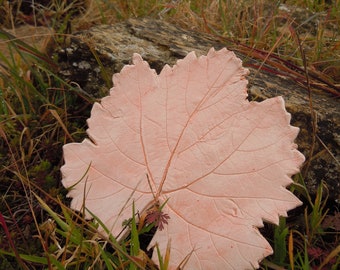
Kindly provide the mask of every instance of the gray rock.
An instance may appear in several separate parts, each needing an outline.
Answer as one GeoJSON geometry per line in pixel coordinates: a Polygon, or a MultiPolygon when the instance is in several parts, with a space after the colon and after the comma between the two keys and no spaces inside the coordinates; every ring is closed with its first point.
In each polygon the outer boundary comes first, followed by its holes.
{"type": "MultiPolygon", "coordinates": [[[[68,79],[77,83],[84,91],[97,98],[107,95],[109,90],[112,86],[112,74],[120,71],[125,64],[129,64],[133,53],[139,53],[151,66],[159,72],[165,64],[173,65],[179,58],[183,58],[189,51],[195,51],[197,55],[206,54],[211,46],[217,49],[228,47],[226,43],[210,35],[184,30],[160,20],[144,19],[131,19],[125,22],[113,25],[103,25],[94,27],[88,30],[76,33],[69,43],[68,47],[59,51],[59,61],[61,68],[61,74],[68,79]]],[[[261,100],[278,95],[283,96],[286,102],[286,108],[292,115],[292,125],[299,126],[301,130],[297,139],[300,151],[304,153],[307,159],[302,171],[309,193],[314,194],[319,183],[324,182],[329,192],[330,199],[340,202],[339,151],[340,137],[339,133],[340,127],[340,106],[338,100],[333,96],[321,91],[312,91],[310,98],[307,89],[288,77],[262,71],[249,67],[254,64],[257,60],[247,58],[240,53],[236,52],[250,70],[249,81],[249,99],[261,100]]]]}

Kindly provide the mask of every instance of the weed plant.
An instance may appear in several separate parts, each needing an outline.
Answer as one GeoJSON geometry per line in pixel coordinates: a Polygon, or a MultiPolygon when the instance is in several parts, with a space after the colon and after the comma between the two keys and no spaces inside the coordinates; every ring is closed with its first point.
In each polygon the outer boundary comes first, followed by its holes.
{"type": "MultiPolygon", "coordinates": [[[[97,230],[99,224],[105,227],[93,214],[93,220],[85,220],[83,213],[77,213],[68,208],[68,200],[65,196],[66,192],[61,186],[59,169],[62,164],[62,145],[68,142],[81,140],[85,136],[86,122],[94,99],[82,91],[76,84],[64,80],[58,74],[58,67],[52,57],[10,34],[5,28],[14,30],[22,25],[44,26],[54,30],[54,46],[62,45],[73,31],[84,29],[96,24],[113,23],[132,17],[149,16],[164,19],[186,28],[215,35],[235,49],[259,61],[258,67],[267,66],[281,72],[287,71],[287,62],[295,64],[295,69],[305,66],[309,71],[312,86],[318,87],[335,95],[339,95],[338,91],[340,76],[339,47],[340,1],[312,0],[281,1],[221,0],[210,1],[200,0],[191,1],[139,0],[94,0],[80,1],[22,1],[0,1],[0,127],[0,269],[157,269],[145,250],[144,236],[154,230],[153,224],[139,224],[135,211],[131,208],[131,220],[127,221],[128,237],[118,240],[111,235],[105,238],[97,230]]],[[[309,194],[301,175],[297,175],[292,190],[304,202],[303,206],[293,211],[288,218],[281,218],[279,226],[267,225],[261,230],[276,252],[262,262],[261,269],[338,269],[340,262],[339,210],[329,204],[326,187],[322,182],[314,196],[309,194]]],[[[162,255],[156,247],[160,268],[165,270],[171,255],[168,251],[162,255]]],[[[301,74],[297,73],[293,79],[301,82],[301,74]]]]}

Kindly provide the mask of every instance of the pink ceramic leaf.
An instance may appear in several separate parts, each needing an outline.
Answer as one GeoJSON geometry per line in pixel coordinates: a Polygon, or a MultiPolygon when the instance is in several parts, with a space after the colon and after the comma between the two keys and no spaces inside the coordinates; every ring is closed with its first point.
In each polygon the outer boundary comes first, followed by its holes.
{"type": "Polygon", "coordinates": [[[290,177],[297,172],[304,159],[293,142],[297,135],[298,128],[290,126],[290,116],[285,110],[283,98],[278,97],[259,102],[248,102],[245,76],[248,71],[242,67],[241,61],[231,52],[224,49],[217,51],[211,49],[207,56],[196,57],[194,53],[190,53],[173,67],[166,66],[158,76],[138,54],[133,55],[133,65],[125,66],[121,72],[113,77],[114,86],[108,97],[103,98],[101,104],[94,104],[91,117],[88,121],[90,138],[81,142],[64,145],[65,164],[62,168],[64,187],[74,186],[68,193],[73,199],[71,205],[74,209],[81,209],[84,200],[87,208],[102,220],[115,236],[121,232],[123,221],[131,217],[133,200],[137,210],[142,213],[157,201],[161,204],[168,201],[162,211],[170,217],[162,230],[157,231],[151,244],[157,243],[164,255],[167,245],[171,240],[170,270],[188,258],[185,269],[252,269],[258,267],[258,261],[272,253],[271,247],[256,228],[263,226],[263,219],[277,224],[279,215],[285,216],[289,210],[300,204],[299,200],[285,188],[292,182],[290,177]]]}

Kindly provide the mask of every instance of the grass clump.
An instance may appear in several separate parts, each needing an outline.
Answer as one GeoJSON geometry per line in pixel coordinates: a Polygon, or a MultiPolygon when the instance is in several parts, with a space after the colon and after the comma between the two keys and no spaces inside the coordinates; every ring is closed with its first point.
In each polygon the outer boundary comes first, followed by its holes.
{"type": "Polygon", "coordinates": [[[321,183],[318,188],[315,197],[312,199],[305,185],[302,176],[298,175],[295,180],[295,186],[301,199],[305,204],[299,208],[292,211],[291,215],[287,218],[281,217],[279,225],[271,228],[267,228],[266,232],[271,231],[271,235],[267,238],[271,239],[271,243],[274,249],[274,254],[263,262],[264,269],[294,269],[330,269],[334,270],[338,268],[340,263],[339,256],[339,245],[340,235],[333,225],[327,224],[325,219],[330,212],[335,210],[330,208],[325,189],[324,183],[321,183]],[[303,214],[297,214],[293,212],[303,212],[303,214]]]}
{"type": "MultiPolygon", "coordinates": [[[[0,269],[156,269],[141,243],[140,236],[153,228],[140,226],[135,218],[136,214],[132,208],[129,224],[130,236],[119,242],[113,237],[103,237],[97,230],[98,225],[104,225],[95,217],[90,221],[84,219],[82,213],[76,213],[67,207],[66,191],[61,186],[59,169],[62,164],[62,144],[73,141],[79,141],[84,138],[89,109],[95,100],[70,82],[63,80],[58,74],[58,67],[49,53],[48,46],[64,45],[73,31],[84,29],[96,24],[113,23],[132,17],[149,16],[164,19],[186,28],[215,35],[230,44],[231,48],[243,52],[251,58],[259,59],[259,68],[268,62],[273,69],[283,70],[287,61],[298,67],[303,66],[303,56],[310,74],[315,75],[315,85],[338,96],[340,78],[339,45],[340,1],[307,1],[303,0],[289,1],[244,1],[223,0],[209,1],[199,0],[191,1],[93,0],[81,1],[28,1],[0,1],[0,47],[0,226],[0,269]],[[31,25],[35,30],[42,26],[53,30],[51,40],[43,44],[45,53],[29,44],[26,39],[17,39],[14,34],[23,25],[31,25]],[[279,64],[270,57],[272,55],[280,59],[279,64]],[[300,45],[304,48],[303,53],[298,49],[300,45]]],[[[337,269],[339,265],[339,210],[329,204],[326,187],[321,183],[315,196],[310,196],[301,177],[296,179],[295,193],[305,202],[304,206],[294,211],[288,219],[281,218],[279,226],[267,226],[263,231],[274,248],[275,254],[262,263],[262,269],[337,269]]],[[[161,268],[166,270],[171,254],[160,254],[155,246],[161,268]]],[[[295,80],[301,80],[301,76],[296,74],[295,80]]]]}

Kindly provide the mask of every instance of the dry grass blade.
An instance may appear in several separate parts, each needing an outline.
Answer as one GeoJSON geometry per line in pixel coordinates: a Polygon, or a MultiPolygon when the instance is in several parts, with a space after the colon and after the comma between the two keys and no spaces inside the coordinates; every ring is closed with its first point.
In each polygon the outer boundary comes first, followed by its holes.
{"type": "MultiPolygon", "coordinates": [[[[235,50],[245,55],[252,60],[246,65],[254,68],[278,75],[290,78],[296,82],[301,86],[307,90],[308,90],[308,85],[304,70],[298,66],[274,54],[268,53],[264,51],[257,49],[250,48],[246,45],[238,44],[235,50]],[[253,61],[259,61],[259,64],[253,61]]],[[[315,88],[313,89],[320,90],[330,93],[336,97],[340,97],[340,90],[339,86],[326,79],[320,72],[314,71],[307,68],[308,72],[310,88],[315,88]]]]}
{"type": "Polygon", "coordinates": [[[46,54],[40,52],[40,51],[33,47],[29,45],[25,42],[15,36],[4,30],[0,28],[0,40],[4,40],[1,42],[3,46],[4,44],[9,43],[16,46],[20,51],[27,53],[34,57],[39,59],[50,65],[50,67],[54,69],[58,67],[57,66],[46,54]]]}
{"type": "Polygon", "coordinates": [[[49,109],[49,111],[56,119],[64,131],[68,138],[72,141],[74,141],[71,134],[69,132],[67,128],[56,110],[49,109]]]}
{"type": "Polygon", "coordinates": [[[338,245],[325,259],[321,264],[318,269],[319,270],[320,270],[324,269],[325,265],[326,267],[332,259],[336,259],[337,257],[339,260],[338,256],[340,253],[340,245],[338,245]]]}

